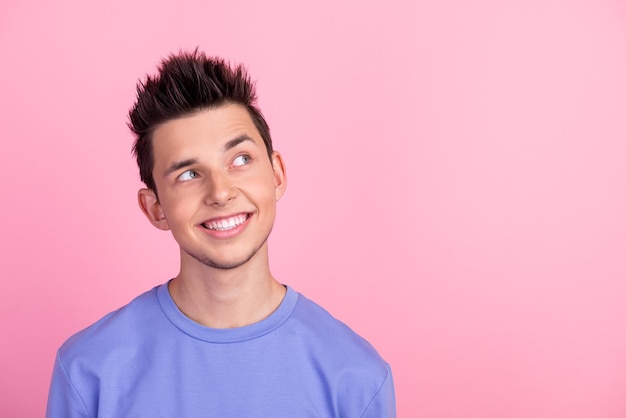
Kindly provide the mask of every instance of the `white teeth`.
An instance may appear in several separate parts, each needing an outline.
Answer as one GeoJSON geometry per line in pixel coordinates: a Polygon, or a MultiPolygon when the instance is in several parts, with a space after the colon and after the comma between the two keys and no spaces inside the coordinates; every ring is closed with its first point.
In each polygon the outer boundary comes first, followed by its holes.
{"type": "Polygon", "coordinates": [[[248,215],[244,214],[241,214],[230,218],[222,219],[217,221],[213,221],[203,224],[207,229],[212,230],[217,230],[222,231],[232,229],[246,221],[248,215]]]}

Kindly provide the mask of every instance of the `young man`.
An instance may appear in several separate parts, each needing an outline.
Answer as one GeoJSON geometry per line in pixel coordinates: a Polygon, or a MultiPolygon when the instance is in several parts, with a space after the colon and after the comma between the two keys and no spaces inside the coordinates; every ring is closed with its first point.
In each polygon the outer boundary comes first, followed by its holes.
{"type": "Polygon", "coordinates": [[[267,242],[274,221],[276,204],[286,189],[286,173],[282,156],[273,150],[268,126],[255,103],[255,90],[243,67],[232,68],[222,61],[197,52],[175,55],[163,62],[157,75],[138,85],[137,101],[130,112],[130,126],[136,137],[134,149],[145,189],[138,191],[139,206],[151,223],[159,229],[171,231],[180,248],[180,271],[174,279],[149,291],[69,339],[58,351],[48,402],[47,417],[85,417],[273,417],[395,417],[395,402],[391,371],[372,346],[316,304],[274,279],[269,268],[267,242]]]}

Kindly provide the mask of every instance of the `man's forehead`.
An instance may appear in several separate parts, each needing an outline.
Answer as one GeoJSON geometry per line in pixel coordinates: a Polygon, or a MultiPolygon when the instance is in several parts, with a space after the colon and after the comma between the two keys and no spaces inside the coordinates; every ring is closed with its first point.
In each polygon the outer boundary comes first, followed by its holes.
{"type": "Polygon", "coordinates": [[[203,110],[191,115],[169,121],[161,125],[154,131],[152,144],[153,150],[154,168],[167,175],[181,161],[195,160],[199,162],[207,158],[218,157],[243,144],[257,147],[264,146],[263,141],[246,108],[238,105],[229,105],[218,108],[203,110]]]}
{"type": "Polygon", "coordinates": [[[190,115],[165,122],[155,129],[153,136],[153,147],[158,148],[174,148],[187,146],[210,145],[229,149],[245,140],[250,140],[254,142],[261,140],[260,135],[248,112],[242,105],[229,105],[213,109],[202,110],[190,115]]]}

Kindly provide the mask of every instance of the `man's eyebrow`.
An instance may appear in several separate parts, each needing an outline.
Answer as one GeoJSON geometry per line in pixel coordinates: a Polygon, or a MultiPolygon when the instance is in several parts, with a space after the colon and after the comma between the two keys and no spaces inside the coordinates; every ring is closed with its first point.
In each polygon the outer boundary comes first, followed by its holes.
{"type": "MultiPolygon", "coordinates": [[[[172,163],[164,172],[164,177],[166,177],[173,172],[192,165],[198,163],[197,159],[192,158],[172,163]]],[[[244,142],[249,141],[256,145],[256,142],[249,136],[245,134],[242,134],[228,141],[224,146],[224,151],[227,151],[231,149],[244,142]]]]}
{"type": "Polygon", "coordinates": [[[195,159],[187,159],[181,161],[175,162],[172,164],[166,169],[164,173],[164,177],[166,177],[171,174],[171,173],[183,168],[190,166],[199,162],[195,159]]]}
{"type": "Polygon", "coordinates": [[[243,142],[250,141],[256,145],[256,142],[249,136],[245,134],[242,134],[227,142],[224,147],[224,151],[227,151],[235,147],[241,143],[243,142]]]}

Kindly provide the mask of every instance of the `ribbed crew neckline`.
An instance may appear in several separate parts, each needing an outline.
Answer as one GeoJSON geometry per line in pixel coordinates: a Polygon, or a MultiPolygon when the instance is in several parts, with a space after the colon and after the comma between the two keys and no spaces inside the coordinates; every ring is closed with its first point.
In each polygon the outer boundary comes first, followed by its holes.
{"type": "Polygon", "coordinates": [[[289,317],[295,308],[298,298],[298,293],[286,285],[287,292],[277,309],[268,317],[256,323],[241,327],[224,329],[210,328],[193,321],[182,313],[175,304],[169,292],[167,283],[157,286],[156,293],[158,301],[163,312],[169,321],[177,328],[184,333],[194,338],[211,343],[223,343],[221,344],[243,342],[260,337],[269,333],[281,326],[289,317]]]}

